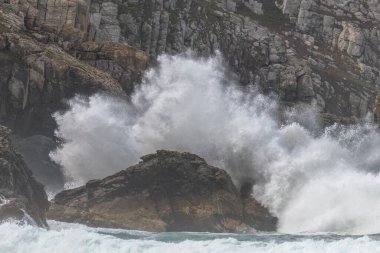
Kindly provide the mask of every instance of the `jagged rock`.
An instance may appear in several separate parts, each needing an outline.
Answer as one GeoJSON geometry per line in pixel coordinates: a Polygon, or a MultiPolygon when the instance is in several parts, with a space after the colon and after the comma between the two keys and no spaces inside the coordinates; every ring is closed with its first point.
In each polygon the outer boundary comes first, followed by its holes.
{"type": "Polygon", "coordinates": [[[105,43],[85,42],[80,45],[80,48],[72,48],[71,53],[75,55],[79,59],[84,62],[99,69],[111,74],[113,78],[117,80],[123,88],[128,94],[132,93],[136,81],[140,81],[144,71],[150,66],[150,58],[142,51],[127,45],[128,44],[114,43],[105,43]]]}
{"type": "MultiPolygon", "coordinates": [[[[141,71],[136,71],[120,64],[119,58],[101,51],[81,51],[82,44],[95,43],[99,48],[112,42],[112,50],[118,50],[125,43],[142,50],[154,58],[163,53],[173,54],[182,52],[190,48],[200,55],[207,56],[220,51],[243,85],[259,85],[264,92],[276,92],[282,100],[293,104],[306,102],[312,105],[318,100],[318,109],[324,113],[335,114],[339,117],[347,117],[360,118],[373,109],[376,87],[380,85],[380,52],[377,46],[380,42],[380,33],[377,25],[380,19],[379,0],[338,1],[324,0],[233,0],[229,1],[221,0],[184,1],[180,0],[141,1],[127,0],[122,2],[114,0],[70,1],[22,0],[6,5],[18,11],[19,15],[9,14],[0,20],[15,19],[2,26],[16,28],[20,30],[27,28],[33,31],[33,37],[39,40],[56,44],[85,63],[110,74],[128,93],[133,90],[134,82],[141,79],[141,71]],[[301,67],[308,76],[319,75],[321,80],[312,78],[307,81],[307,93],[297,87],[299,78],[292,69],[301,67]],[[344,109],[345,102],[350,100],[350,93],[355,93],[362,101],[344,109]],[[363,64],[372,70],[363,74],[363,64]],[[339,92],[332,93],[325,91],[332,89],[339,92]]],[[[17,97],[23,97],[22,82],[14,82],[12,93],[17,97]]],[[[42,88],[42,72],[31,70],[33,80],[42,88]]],[[[4,47],[4,40],[0,39],[0,47],[4,47]]],[[[24,107],[23,103],[17,103],[19,108],[24,107]]]]}
{"type": "Polygon", "coordinates": [[[44,23],[38,27],[44,31],[36,31],[31,34],[29,28],[23,26],[23,15],[17,15],[14,8],[24,6],[20,3],[19,5],[11,4],[0,4],[0,45],[1,49],[0,56],[0,120],[4,121],[18,133],[25,135],[44,134],[52,137],[55,126],[51,116],[53,112],[64,108],[62,101],[69,98],[78,93],[89,94],[96,92],[106,92],[114,95],[127,97],[126,91],[131,91],[135,80],[140,80],[143,71],[149,66],[149,57],[141,51],[124,44],[109,43],[99,44],[92,42],[84,42],[84,33],[70,25],[59,26],[54,23],[50,24],[44,23]]]}
{"type": "Polygon", "coordinates": [[[47,226],[46,221],[46,214],[49,204],[43,185],[36,181],[32,175],[31,171],[28,169],[21,156],[15,152],[11,144],[9,137],[10,130],[0,125],[0,220],[3,221],[9,219],[13,219],[34,223],[40,226],[47,226]]]}
{"type": "Polygon", "coordinates": [[[247,7],[255,14],[259,15],[263,15],[264,14],[263,9],[263,4],[260,2],[259,2],[252,0],[248,0],[250,1],[246,1],[245,0],[244,5],[247,7]]]}
{"type": "Polygon", "coordinates": [[[378,56],[380,52],[376,46],[380,39],[378,26],[380,14],[380,2],[376,0],[367,1],[367,0],[350,1],[342,0],[333,1],[329,0],[286,0],[281,6],[283,13],[287,14],[294,18],[297,17],[296,25],[303,33],[317,37],[323,42],[326,42],[332,49],[336,47],[340,50],[355,58],[359,58],[359,62],[379,66],[380,62],[378,56]]]}
{"type": "Polygon", "coordinates": [[[240,194],[227,173],[223,170],[210,166],[201,158],[192,154],[167,151],[158,151],[157,153],[142,157],[140,163],[116,174],[100,180],[94,180],[79,188],[64,191],[56,195],[49,211],[49,218],[62,221],[81,223],[94,226],[111,227],[152,231],[199,231],[222,232],[240,232],[254,228],[259,230],[272,231],[276,229],[276,218],[272,217],[267,210],[247,194],[240,194]]]}
{"type": "Polygon", "coordinates": [[[284,0],[282,4],[279,7],[283,10],[281,11],[285,14],[291,15],[289,16],[294,16],[298,14],[299,9],[301,2],[301,0],[284,0]]]}
{"type": "Polygon", "coordinates": [[[53,45],[45,45],[37,42],[30,38],[14,33],[2,33],[0,36],[6,39],[7,45],[0,55],[0,60],[1,74],[4,78],[0,78],[0,98],[1,102],[0,106],[1,118],[8,120],[10,125],[17,125],[21,128],[29,128],[31,131],[40,125],[44,128],[45,121],[41,119],[50,117],[50,114],[61,107],[62,99],[70,97],[77,93],[84,93],[88,94],[98,91],[104,91],[116,95],[126,96],[123,90],[117,81],[108,74],[103,72],[98,69],[82,63],[73,57],[65,53],[62,49],[53,45]]]}
{"type": "Polygon", "coordinates": [[[341,33],[338,40],[338,46],[342,51],[346,51],[348,55],[352,56],[359,57],[364,53],[364,48],[365,44],[364,43],[365,39],[360,28],[356,27],[352,24],[346,22],[342,22],[343,31],[341,33]]]}
{"type": "Polygon", "coordinates": [[[14,148],[17,152],[21,154],[26,163],[28,167],[33,173],[34,177],[45,186],[46,191],[49,192],[55,193],[63,189],[64,185],[64,178],[60,166],[55,163],[51,160],[49,155],[51,151],[57,147],[57,143],[52,139],[48,137],[41,135],[34,135],[26,138],[14,137],[12,140],[14,148]]]}
{"type": "Polygon", "coordinates": [[[39,180],[43,181],[49,191],[54,192],[61,188],[63,182],[62,173],[57,165],[50,161],[48,155],[55,145],[52,138],[56,124],[51,115],[55,111],[65,109],[64,101],[79,93],[87,95],[97,92],[103,92],[122,97],[129,98],[127,93],[133,90],[134,80],[138,81],[141,77],[142,73],[149,65],[150,58],[142,51],[122,43],[104,43],[86,42],[87,31],[89,20],[89,1],[12,1],[8,3],[0,2],[0,121],[13,129],[17,136],[17,150],[24,154],[26,162],[35,173],[39,180]]]}
{"type": "Polygon", "coordinates": [[[332,98],[327,97],[313,80],[307,84],[307,94],[295,92],[297,76],[290,69],[303,66],[308,75],[319,74],[323,82],[327,82],[337,90],[343,86],[348,87],[365,99],[367,105],[373,104],[377,82],[380,86],[380,75],[377,67],[372,76],[365,79],[358,73],[358,60],[370,66],[378,65],[378,50],[372,45],[378,45],[378,29],[363,28],[364,21],[358,24],[351,22],[346,16],[334,10],[360,11],[365,16],[369,7],[375,8],[374,0],[368,6],[354,5],[346,6],[343,0],[337,3],[333,1],[299,0],[276,1],[244,1],[240,0],[226,1],[138,1],[128,0],[121,3],[112,0],[112,19],[107,11],[104,15],[103,5],[110,3],[102,0],[95,0],[91,2],[90,15],[89,38],[98,42],[114,40],[114,36],[104,36],[111,25],[117,26],[118,41],[128,43],[143,50],[153,58],[162,53],[172,54],[182,52],[190,48],[201,55],[212,55],[217,49],[221,52],[233,71],[237,73],[242,84],[254,84],[262,87],[265,92],[276,92],[283,101],[296,103],[300,102],[320,100],[320,111],[334,114],[345,117],[361,117],[373,109],[371,105],[364,110],[340,110],[339,106],[349,99],[346,94],[332,98]],[[364,80],[375,84],[365,88],[358,84],[364,80]],[[338,55],[331,53],[337,47],[342,53],[338,55]],[[276,11],[276,3],[286,16],[276,11]],[[348,64],[352,72],[357,74],[346,73],[348,64]],[[334,78],[320,71],[333,73],[334,78]],[[103,29],[100,23],[105,24],[103,29]],[[331,47],[331,51],[325,51],[331,47]],[[292,23],[296,24],[291,28],[292,23]]]}

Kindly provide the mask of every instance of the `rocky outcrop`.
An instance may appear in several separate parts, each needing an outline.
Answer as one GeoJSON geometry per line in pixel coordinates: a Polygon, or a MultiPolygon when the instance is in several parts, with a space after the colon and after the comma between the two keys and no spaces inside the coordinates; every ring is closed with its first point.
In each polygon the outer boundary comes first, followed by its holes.
{"type": "Polygon", "coordinates": [[[43,186],[33,178],[31,171],[28,169],[21,156],[16,153],[11,145],[9,137],[10,130],[0,125],[0,220],[14,219],[40,226],[47,226],[46,221],[46,213],[49,203],[43,186]]]}
{"type": "Polygon", "coordinates": [[[7,125],[18,135],[16,149],[25,156],[25,160],[29,168],[35,172],[36,177],[48,185],[48,191],[55,191],[62,183],[62,175],[57,165],[50,161],[49,154],[55,145],[54,132],[56,124],[51,115],[58,110],[63,110],[67,107],[64,101],[78,94],[89,95],[96,92],[103,92],[117,96],[128,98],[128,94],[133,90],[134,83],[140,80],[142,73],[149,65],[149,57],[142,51],[122,43],[105,43],[87,42],[86,37],[86,24],[88,20],[86,6],[90,2],[64,1],[55,2],[15,1],[0,1],[0,123],[7,125]]]}
{"type": "MultiPolygon", "coordinates": [[[[141,51],[124,44],[107,44],[91,42],[86,42],[86,32],[81,31],[86,27],[86,16],[73,15],[74,23],[65,18],[68,22],[60,23],[56,19],[62,20],[64,14],[71,15],[69,11],[62,13],[63,9],[50,10],[51,6],[47,4],[48,10],[44,9],[40,3],[31,3],[27,1],[0,3],[0,118],[19,133],[25,132],[17,126],[29,129],[27,134],[44,134],[49,131],[51,135],[54,128],[50,115],[55,111],[64,108],[62,101],[69,98],[78,93],[89,94],[100,91],[119,96],[127,96],[126,90],[130,91],[133,83],[149,65],[149,57],[141,51]],[[45,18],[44,22],[40,21],[41,17],[45,18]]],[[[68,4],[78,9],[78,13],[82,13],[82,3],[73,2],[68,4]]],[[[61,7],[68,3],[62,0],[57,6],[61,7]]]]}
{"type": "Polygon", "coordinates": [[[85,186],[71,190],[67,190],[57,194],[49,210],[49,218],[62,221],[81,223],[94,226],[111,227],[151,231],[199,231],[222,232],[241,232],[254,228],[259,230],[272,231],[276,229],[276,218],[272,217],[267,210],[247,194],[241,194],[232,182],[230,176],[223,170],[210,166],[201,158],[192,154],[167,151],[158,151],[157,153],[141,157],[142,161],[138,164],[116,174],[103,179],[88,182],[85,186]]]}
{"type": "Polygon", "coordinates": [[[83,62],[107,73],[110,73],[113,78],[119,82],[123,89],[127,94],[131,94],[137,82],[141,81],[142,73],[145,70],[150,66],[149,57],[142,51],[122,43],[110,43],[112,42],[100,43],[92,42],[88,41],[80,44],[79,48],[74,48],[70,50],[70,53],[83,62]]]}

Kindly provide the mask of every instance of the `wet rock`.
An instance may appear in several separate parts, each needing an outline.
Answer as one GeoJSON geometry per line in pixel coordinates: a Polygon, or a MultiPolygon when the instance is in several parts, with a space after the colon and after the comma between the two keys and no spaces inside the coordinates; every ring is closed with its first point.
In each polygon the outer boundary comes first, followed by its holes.
{"type": "MultiPolygon", "coordinates": [[[[112,79],[123,88],[124,92],[131,93],[136,83],[140,81],[144,67],[136,71],[133,65],[123,64],[121,58],[131,59],[129,53],[117,54],[111,52],[136,48],[145,51],[145,63],[163,53],[174,54],[191,49],[200,56],[214,55],[217,51],[221,52],[231,70],[236,73],[242,85],[257,85],[265,92],[275,92],[285,102],[294,104],[317,101],[321,111],[343,117],[360,118],[372,111],[377,88],[380,84],[380,52],[377,46],[380,42],[380,34],[378,26],[380,19],[379,0],[348,1],[344,0],[280,0],[182,1],[143,1],[127,0],[122,2],[113,0],[99,0],[87,1],[81,0],[59,1],[38,0],[13,2],[1,5],[12,11],[0,11],[0,29],[31,35],[40,42],[54,44],[81,61],[87,70],[88,64],[100,71],[109,73],[112,79]],[[297,69],[300,65],[305,69],[308,76],[319,74],[322,83],[327,83],[338,91],[332,98],[314,82],[307,82],[305,92],[297,87],[298,77],[291,69],[297,69]],[[339,108],[349,100],[348,92],[340,92],[342,86],[361,98],[360,109],[348,106],[348,110],[339,108]],[[82,51],[82,44],[96,44],[97,51],[82,51]],[[106,50],[102,50],[104,45],[113,45],[106,50]],[[368,66],[364,72],[362,65],[368,66]],[[31,33],[24,33],[25,28],[31,33]]],[[[21,39],[8,41],[4,36],[0,36],[0,48],[12,48],[30,56],[44,49],[21,39]]],[[[11,103],[18,108],[28,108],[27,93],[28,88],[25,82],[12,79],[12,94],[16,99],[11,103]]],[[[42,67],[38,71],[32,68],[30,76],[32,82],[37,84],[40,89],[45,87],[42,67]]],[[[137,62],[143,58],[137,57],[137,62]]]]}
{"type": "Polygon", "coordinates": [[[46,221],[46,214],[49,204],[43,185],[36,181],[32,175],[32,173],[27,167],[21,156],[14,151],[9,136],[10,130],[0,125],[0,220],[14,219],[40,226],[47,226],[46,221]]]}
{"type": "Polygon", "coordinates": [[[253,228],[258,230],[273,231],[276,227],[276,219],[261,205],[247,194],[242,197],[229,176],[225,171],[209,165],[201,157],[188,153],[182,153],[162,150],[156,153],[142,157],[140,163],[116,174],[103,179],[90,181],[84,186],[57,194],[49,211],[49,218],[62,221],[83,223],[87,225],[153,231],[198,231],[221,232],[240,232],[247,231],[253,228]]]}

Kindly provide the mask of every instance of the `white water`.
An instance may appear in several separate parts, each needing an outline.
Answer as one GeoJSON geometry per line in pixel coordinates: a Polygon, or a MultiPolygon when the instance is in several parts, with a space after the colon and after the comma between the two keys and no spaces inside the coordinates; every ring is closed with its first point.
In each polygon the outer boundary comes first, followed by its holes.
{"type": "Polygon", "coordinates": [[[287,112],[286,125],[279,125],[276,114],[277,101],[262,95],[253,89],[240,90],[224,73],[223,62],[218,58],[196,60],[188,56],[161,56],[159,60],[159,68],[148,71],[142,85],[133,96],[131,104],[98,94],[89,98],[76,98],[69,102],[70,110],[62,114],[54,114],[59,126],[57,135],[65,140],[65,144],[52,154],[52,158],[62,165],[70,181],[71,186],[81,184],[91,179],[104,177],[138,162],[139,157],[159,149],[166,149],[193,152],[205,158],[209,163],[227,169],[237,184],[250,177],[255,179],[254,196],[275,215],[279,218],[279,231],[288,233],[311,232],[333,232],[359,234],[380,233],[380,136],[375,127],[368,123],[348,128],[336,126],[329,128],[322,134],[317,134],[314,114],[310,108],[294,112],[287,112]]]}
{"type": "Polygon", "coordinates": [[[156,234],[130,231],[95,229],[73,224],[69,225],[64,223],[50,222],[51,231],[26,225],[22,226],[10,223],[0,224],[0,246],[0,252],[5,253],[90,253],[158,253],[166,252],[207,253],[248,253],[252,252],[263,253],[306,253],[375,253],[380,252],[380,237],[340,237],[334,236],[326,237],[293,237],[277,235],[230,235],[226,234],[222,235],[186,233],[176,234],[156,234]]]}
{"type": "Polygon", "coordinates": [[[4,196],[0,194],[0,207],[9,203],[9,200],[4,197],[4,196]]]}

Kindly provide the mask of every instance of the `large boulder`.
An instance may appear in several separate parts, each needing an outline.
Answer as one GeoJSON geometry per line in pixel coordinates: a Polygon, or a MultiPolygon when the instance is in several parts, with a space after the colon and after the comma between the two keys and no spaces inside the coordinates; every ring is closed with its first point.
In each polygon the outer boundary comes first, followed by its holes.
{"type": "Polygon", "coordinates": [[[95,226],[152,231],[198,231],[221,232],[241,232],[253,229],[269,231],[275,230],[277,219],[271,216],[269,212],[250,196],[242,196],[233,183],[230,177],[225,171],[209,165],[201,158],[192,154],[167,151],[158,151],[157,153],[142,157],[140,163],[109,177],[99,180],[94,180],[79,188],[64,191],[56,195],[48,214],[49,218],[61,221],[83,223],[91,226],[95,226]]]}
{"type": "Polygon", "coordinates": [[[10,130],[0,125],[0,221],[11,219],[14,219],[40,226],[47,226],[46,221],[46,214],[49,204],[43,185],[38,182],[34,179],[30,170],[28,169],[21,156],[15,152],[11,144],[9,137],[10,130]]]}

